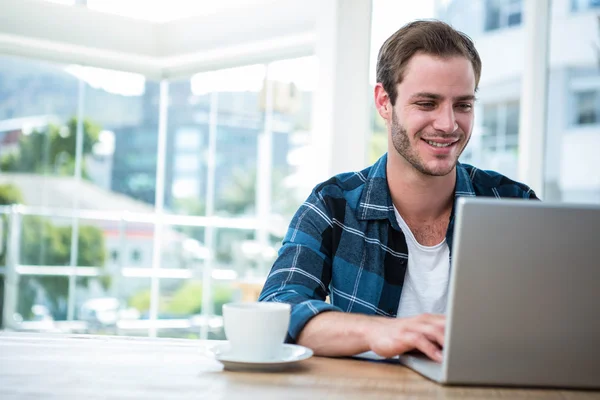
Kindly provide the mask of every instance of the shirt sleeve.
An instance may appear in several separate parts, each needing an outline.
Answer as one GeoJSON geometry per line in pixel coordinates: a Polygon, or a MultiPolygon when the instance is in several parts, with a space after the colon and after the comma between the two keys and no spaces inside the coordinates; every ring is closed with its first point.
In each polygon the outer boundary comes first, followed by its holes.
{"type": "Polygon", "coordinates": [[[530,188],[524,193],[524,197],[525,199],[536,200],[540,200],[537,196],[535,192],[531,189],[530,188]]]}
{"type": "Polygon", "coordinates": [[[287,231],[277,258],[268,276],[262,291],[259,297],[259,301],[288,303],[292,306],[290,324],[285,342],[295,343],[301,331],[310,319],[322,312],[342,310],[326,302],[326,298],[329,294],[329,287],[332,271],[332,236],[333,220],[330,213],[318,191],[313,191],[309,197],[300,207],[294,216],[287,231]]]}

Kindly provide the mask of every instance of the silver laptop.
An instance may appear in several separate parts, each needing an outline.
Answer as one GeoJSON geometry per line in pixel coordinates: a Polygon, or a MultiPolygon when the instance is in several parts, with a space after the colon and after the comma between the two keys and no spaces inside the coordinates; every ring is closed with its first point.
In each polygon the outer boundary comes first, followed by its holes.
{"type": "Polygon", "coordinates": [[[401,355],[400,362],[429,378],[443,384],[593,388],[600,388],[600,206],[554,204],[534,201],[461,198],[457,204],[444,355],[443,363],[439,364],[417,355],[401,355]]]}

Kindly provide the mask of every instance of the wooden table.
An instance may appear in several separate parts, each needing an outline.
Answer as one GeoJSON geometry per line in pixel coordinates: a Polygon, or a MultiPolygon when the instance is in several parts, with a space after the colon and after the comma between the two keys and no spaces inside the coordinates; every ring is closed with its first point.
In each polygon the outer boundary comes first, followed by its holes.
{"type": "Polygon", "coordinates": [[[297,368],[277,373],[235,372],[224,371],[208,350],[216,342],[178,339],[164,339],[0,332],[0,399],[179,399],[215,399],[219,400],[254,399],[359,399],[373,398],[378,400],[404,398],[465,399],[492,398],[517,399],[521,398],[574,399],[600,399],[600,392],[551,390],[442,387],[399,365],[355,360],[314,357],[299,363],[297,368]]]}

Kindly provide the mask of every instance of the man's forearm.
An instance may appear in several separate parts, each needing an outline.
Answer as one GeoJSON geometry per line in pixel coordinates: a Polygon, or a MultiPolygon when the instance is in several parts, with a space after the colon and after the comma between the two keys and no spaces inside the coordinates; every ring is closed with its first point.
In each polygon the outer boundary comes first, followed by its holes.
{"type": "Polygon", "coordinates": [[[319,314],[311,319],[301,331],[297,342],[301,345],[311,348],[317,356],[351,356],[368,351],[372,351],[381,356],[388,358],[416,349],[424,353],[433,360],[441,362],[443,357],[441,351],[444,345],[445,319],[443,315],[422,314],[418,316],[407,318],[395,318],[329,311],[319,314]]]}
{"type": "Polygon", "coordinates": [[[337,312],[331,311],[319,314],[310,320],[306,325],[301,332],[297,342],[301,345],[312,349],[316,355],[323,356],[352,356],[370,350],[368,336],[369,326],[381,317],[376,317],[359,314],[337,312]]]}

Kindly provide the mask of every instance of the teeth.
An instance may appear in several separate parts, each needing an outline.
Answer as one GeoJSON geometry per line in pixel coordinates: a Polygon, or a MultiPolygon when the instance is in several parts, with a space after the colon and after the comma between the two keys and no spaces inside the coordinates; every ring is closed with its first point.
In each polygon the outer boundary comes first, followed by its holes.
{"type": "Polygon", "coordinates": [[[447,147],[453,144],[454,143],[441,144],[443,143],[438,143],[431,141],[425,141],[432,146],[437,147],[441,147],[439,148],[446,147],[447,147]]]}

